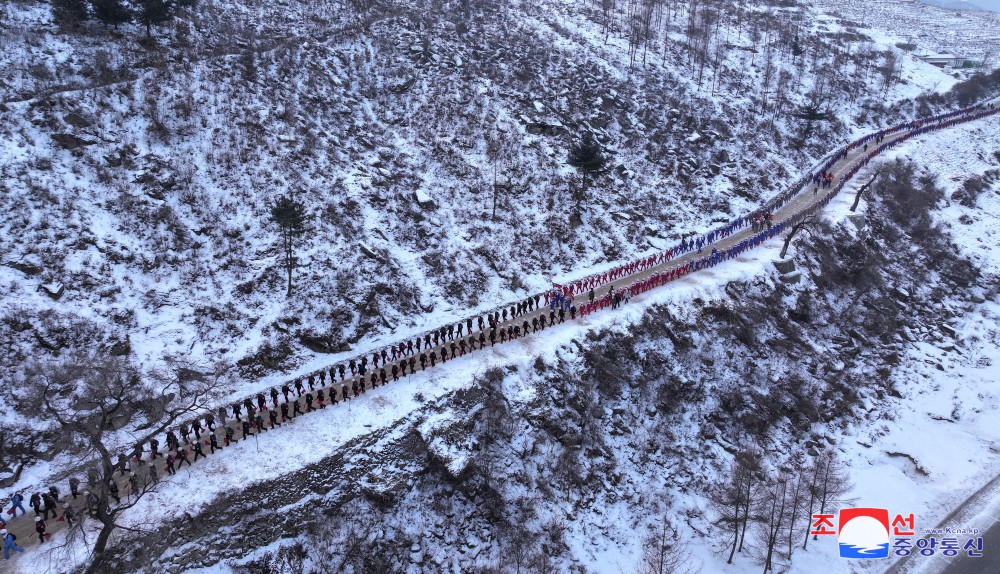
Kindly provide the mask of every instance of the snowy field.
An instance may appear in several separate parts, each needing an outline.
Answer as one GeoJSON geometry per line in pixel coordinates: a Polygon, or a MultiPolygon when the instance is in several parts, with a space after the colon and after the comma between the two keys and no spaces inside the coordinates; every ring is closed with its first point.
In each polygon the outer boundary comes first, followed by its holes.
{"type": "Polygon", "coordinates": [[[872,32],[881,39],[892,44],[914,44],[913,55],[949,53],[983,63],[990,68],[994,67],[1000,54],[1000,36],[994,32],[1000,25],[1000,13],[987,11],[968,11],[952,10],[928,5],[915,0],[892,0],[876,2],[861,0],[815,0],[814,5],[821,11],[839,16],[860,25],[867,33],[872,32]]]}

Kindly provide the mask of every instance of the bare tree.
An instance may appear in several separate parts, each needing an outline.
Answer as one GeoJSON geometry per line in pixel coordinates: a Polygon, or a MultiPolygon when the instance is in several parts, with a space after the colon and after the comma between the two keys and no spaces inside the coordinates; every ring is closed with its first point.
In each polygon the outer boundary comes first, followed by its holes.
{"type": "Polygon", "coordinates": [[[658,523],[651,528],[643,543],[644,551],[636,570],[636,574],[691,574],[698,571],[690,565],[689,559],[678,545],[678,534],[665,513],[658,519],[658,523]]]}
{"type": "Polygon", "coordinates": [[[787,509],[788,499],[788,481],[786,476],[779,476],[770,480],[761,497],[756,501],[757,505],[755,512],[761,523],[762,529],[759,534],[759,540],[763,546],[760,560],[764,567],[763,572],[765,574],[774,569],[775,550],[785,523],[789,518],[787,509]]]}
{"type": "Polygon", "coordinates": [[[869,181],[862,186],[858,191],[850,209],[851,212],[855,212],[859,204],[863,194],[874,182],[877,179],[881,172],[881,170],[876,170],[869,181]]]}
{"type": "Polygon", "coordinates": [[[492,220],[497,221],[497,212],[498,200],[502,195],[508,197],[513,191],[513,172],[515,168],[512,158],[515,152],[511,143],[505,139],[500,133],[488,135],[486,139],[486,155],[493,165],[492,220]],[[504,172],[503,180],[499,179],[498,171],[504,172]],[[503,170],[500,170],[500,163],[503,163],[503,170]]]}
{"type": "Polygon", "coordinates": [[[92,492],[98,499],[91,513],[102,526],[93,545],[92,568],[99,568],[112,534],[119,528],[134,530],[121,525],[120,516],[156,487],[154,480],[123,481],[124,466],[130,454],[177,422],[204,410],[222,394],[221,373],[202,373],[189,368],[176,368],[171,372],[157,372],[145,377],[125,357],[103,357],[92,354],[77,354],[59,362],[34,364],[26,370],[23,400],[17,407],[49,427],[55,438],[54,447],[57,451],[73,454],[82,466],[91,466],[92,492]],[[117,485],[122,482],[128,494],[123,500],[111,491],[117,485]]]}
{"type": "Polygon", "coordinates": [[[806,455],[802,450],[798,450],[790,457],[789,464],[792,469],[792,475],[789,479],[788,492],[788,518],[786,522],[787,534],[787,543],[786,558],[790,559],[793,553],[794,541],[797,533],[801,531],[801,524],[798,520],[801,510],[805,505],[809,482],[809,473],[806,463],[806,455]]]}
{"type": "MultiPolygon", "coordinates": [[[[833,451],[828,451],[815,458],[810,474],[809,499],[806,508],[811,525],[813,511],[818,509],[819,513],[824,513],[837,502],[847,502],[843,497],[851,488],[849,476],[844,464],[838,459],[833,451]]],[[[806,550],[809,537],[809,528],[805,534],[802,548],[806,550]]]]}
{"type": "Polygon", "coordinates": [[[503,536],[505,544],[504,554],[508,563],[511,565],[513,574],[521,574],[526,573],[531,562],[534,554],[532,550],[532,535],[521,522],[509,526],[503,536]]]}
{"type": "Polygon", "coordinates": [[[710,493],[710,498],[715,509],[720,516],[719,520],[733,536],[727,563],[732,563],[735,553],[742,550],[756,486],[761,469],[762,455],[758,449],[751,447],[739,451],[731,465],[729,476],[710,493]]]}
{"type": "Polygon", "coordinates": [[[817,221],[816,216],[810,215],[800,221],[794,224],[787,236],[783,245],[783,247],[779,255],[779,259],[784,259],[791,242],[794,237],[800,230],[807,229],[815,224],[817,221]]]}

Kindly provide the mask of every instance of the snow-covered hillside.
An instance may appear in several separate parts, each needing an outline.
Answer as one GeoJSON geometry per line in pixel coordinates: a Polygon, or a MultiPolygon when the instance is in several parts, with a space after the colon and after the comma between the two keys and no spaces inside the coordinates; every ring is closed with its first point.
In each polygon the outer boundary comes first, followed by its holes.
{"type": "MultiPolygon", "coordinates": [[[[147,46],[139,29],[59,31],[42,3],[21,0],[3,5],[0,164],[0,320],[5,403],[17,405],[16,384],[23,366],[85,347],[129,356],[150,370],[171,358],[229,369],[235,396],[465,313],[543,289],[566,274],[630,256],[743,213],[811,168],[821,155],[859,134],[910,116],[915,96],[948,90],[958,79],[913,57],[891,29],[869,30],[811,7],[788,3],[664,2],[644,18],[636,3],[603,4],[564,0],[351,5],[213,0],[184,11],[147,46]],[[298,251],[295,294],[285,298],[277,231],[268,220],[269,202],[291,193],[309,208],[309,229],[298,251]],[[566,157],[574,141],[593,132],[612,161],[584,192],[566,157]]],[[[925,411],[952,418],[956,436],[990,437],[988,413],[969,407],[975,392],[995,400],[964,359],[995,356],[994,254],[971,249],[983,235],[955,234],[979,274],[945,242],[932,244],[934,257],[890,257],[931,241],[910,231],[892,233],[894,212],[882,201],[864,230],[834,218],[799,248],[802,283],[786,284],[770,271],[768,251],[644,297],[621,314],[607,314],[407,383],[260,438],[261,455],[246,441],[189,476],[175,478],[126,518],[159,534],[117,549],[122,571],[172,571],[229,560],[245,563],[278,548],[291,561],[302,542],[316,565],[331,541],[360,544],[413,571],[473,571],[519,555],[540,570],[626,572],[636,564],[647,524],[662,515],[684,529],[692,561],[718,572],[725,562],[706,550],[715,523],[704,494],[750,434],[775,453],[767,470],[777,472],[789,462],[780,453],[834,448],[855,469],[864,462],[897,469],[899,503],[917,504],[926,484],[899,456],[901,436],[925,425],[925,411]],[[877,306],[903,284],[909,299],[887,309],[877,306]],[[944,322],[963,333],[962,345],[940,340],[944,322]],[[940,386],[923,397],[917,382],[926,376],[940,386]],[[947,394],[951,415],[935,410],[947,394]]],[[[916,140],[899,153],[941,149],[919,160],[968,206],[943,211],[956,230],[971,220],[993,229],[997,128],[990,124],[916,140]]],[[[18,487],[38,487],[69,461],[33,464],[48,444],[32,433],[29,412],[12,412],[4,420],[6,466],[29,462],[18,487]]],[[[983,465],[948,466],[923,452],[906,453],[956,490],[931,494],[921,511],[933,517],[995,470],[992,453],[969,450],[983,465]]],[[[791,561],[802,572],[833,555],[817,545],[791,561]]],[[[73,564],[84,556],[72,546],[46,563],[73,564]]],[[[25,555],[17,567],[35,571],[40,562],[25,555]]],[[[854,478],[859,489],[875,483],[863,472],[854,478]]],[[[965,36],[989,49],[990,34],[965,36]]],[[[736,571],[759,568],[743,555],[736,571]]],[[[353,571],[378,571],[361,561],[353,571]]]]}
{"type": "MultiPolygon", "coordinates": [[[[708,495],[724,481],[733,454],[749,443],[766,451],[765,474],[790,477],[824,453],[834,452],[848,468],[852,502],[915,512],[921,528],[930,527],[1000,470],[1000,461],[990,445],[996,440],[998,293],[996,249],[979,249],[999,227],[996,179],[968,207],[956,204],[965,181],[1000,168],[995,146],[1000,130],[995,121],[917,138],[894,153],[916,163],[895,170],[896,183],[916,175],[909,188],[888,182],[860,208],[865,220],[845,217],[856,184],[829,210],[811,236],[798,240],[793,258],[803,275],[791,284],[769,266],[780,244],[637,298],[619,313],[602,313],[516,344],[454,361],[445,378],[422,373],[400,385],[381,388],[362,403],[295,422],[294,432],[265,433],[258,444],[245,442],[143,502],[142,515],[179,516],[122,548],[120,570],[219,572],[315,572],[342,564],[350,572],[495,572],[519,564],[527,572],[632,572],[640,561],[650,527],[666,519],[674,525],[689,565],[704,572],[758,572],[760,525],[751,523],[746,549],[726,566],[726,535],[708,495]],[[362,421],[374,423],[373,432],[356,434],[362,421]],[[973,220],[985,237],[967,233],[973,220]],[[330,457],[317,444],[337,445],[330,457]]],[[[777,561],[788,572],[855,572],[858,563],[836,559],[836,545],[820,541],[777,561]]],[[[803,511],[793,535],[798,539],[807,519],[803,511]]],[[[885,563],[875,560],[866,571],[879,572],[885,563]]]]}
{"type": "Polygon", "coordinates": [[[658,238],[676,238],[743,211],[812,165],[812,156],[860,129],[871,129],[882,103],[951,85],[951,77],[888,48],[884,54],[849,26],[803,9],[720,4],[709,13],[678,4],[656,16],[656,33],[630,70],[624,15],[573,2],[469,4],[467,16],[456,6],[399,4],[365,14],[332,5],[206,2],[162,31],[156,50],[137,46],[135,29],[111,34],[92,24],[79,34],[57,33],[40,3],[6,4],[6,41],[3,68],[16,71],[5,87],[2,229],[9,242],[0,274],[7,325],[5,368],[85,342],[128,348],[147,365],[178,354],[203,362],[238,364],[242,380],[292,369],[320,353],[436,323],[449,310],[486,307],[547,285],[567,270],[633,255],[658,238]],[[296,295],[284,299],[275,230],[267,221],[268,202],[289,192],[308,206],[310,229],[300,250],[296,295]],[[573,138],[595,131],[612,159],[609,172],[576,199],[579,177],[564,161],[573,138]],[[795,149],[805,123],[791,115],[814,98],[838,120],[817,121],[801,152],[795,149]],[[41,285],[63,286],[56,302],[41,285]],[[495,180],[499,183],[497,218],[492,217],[495,180]]]}

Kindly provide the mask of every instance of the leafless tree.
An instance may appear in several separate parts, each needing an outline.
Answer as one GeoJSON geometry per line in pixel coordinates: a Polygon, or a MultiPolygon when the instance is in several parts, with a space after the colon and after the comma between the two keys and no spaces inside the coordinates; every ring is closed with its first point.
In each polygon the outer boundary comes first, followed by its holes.
{"type": "MultiPolygon", "coordinates": [[[[812,466],[809,479],[807,514],[811,524],[812,515],[817,509],[819,513],[824,513],[838,502],[847,502],[843,497],[851,488],[849,477],[846,467],[837,457],[833,451],[827,451],[816,457],[812,466]]],[[[805,534],[802,548],[806,550],[809,537],[809,528],[805,534]]]]}
{"type": "Polygon", "coordinates": [[[806,465],[806,453],[802,450],[798,450],[793,453],[788,462],[791,469],[788,488],[788,518],[786,522],[787,536],[787,543],[786,558],[790,559],[793,553],[794,541],[797,533],[801,532],[802,524],[798,519],[801,511],[807,502],[806,498],[809,484],[809,471],[806,465]]]}
{"type": "Polygon", "coordinates": [[[815,224],[817,220],[815,216],[810,215],[793,225],[786,238],[779,256],[780,259],[784,259],[791,242],[794,237],[800,230],[807,229],[815,224]]]}
{"type": "Polygon", "coordinates": [[[859,204],[863,194],[874,182],[877,179],[881,172],[881,170],[876,170],[868,182],[861,186],[858,191],[850,209],[851,212],[855,212],[859,204]]]}
{"type": "Polygon", "coordinates": [[[122,479],[128,458],[152,438],[162,434],[172,425],[206,409],[224,393],[221,372],[203,373],[187,367],[175,366],[169,370],[144,375],[124,357],[105,357],[94,354],[79,353],[57,362],[37,363],[26,368],[23,402],[18,407],[49,427],[55,437],[54,448],[58,451],[73,454],[82,465],[94,469],[91,491],[97,498],[97,505],[91,512],[102,527],[93,544],[91,570],[100,571],[104,554],[113,533],[120,528],[136,530],[122,525],[119,518],[146,494],[156,488],[156,481],[137,480],[134,487],[122,479]],[[112,483],[117,487],[120,481],[127,496],[119,499],[111,493],[112,483]]]}
{"type": "Polygon", "coordinates": [[[732,536],[727,563],[731,563],[736,552],[742,552],[747,527],[758,480],[761,470],[762,455],[759,449],[752,447],[739,451],[731,465],[727,478],[710,493],[710,498],[716,511],[720,516],[719,520],[732,536]]]}
{"type": "Polygon", "coordinates": [[[788,478],[784,474],[774,477],[769,477],[767,485],[762,491],[761,497],[756,501],[755,516],[759,519],[761,526],[758,537],[761,544],[760,561],[763,565],[764,574],[774,569],[775,551],[777,547],[786,522],[791,519],[788,512],[788,478]]]}
{"type": "Polygon", "coordinates": [[[644,541],[644,551],[636,570],[636,574],[692,574],[698,571],[690,563],[689,559],[678,545],[678,534],[665,513],[650,530],[644,541]]]}

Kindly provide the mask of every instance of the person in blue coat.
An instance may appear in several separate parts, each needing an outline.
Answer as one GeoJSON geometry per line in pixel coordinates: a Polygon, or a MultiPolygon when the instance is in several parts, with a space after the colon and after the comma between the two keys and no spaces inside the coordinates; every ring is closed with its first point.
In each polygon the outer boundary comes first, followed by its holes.
{"type": "Polygon", "coordinates": [[[3,536],[4,555],[5,559],[10,559],[10,551],[24,552],[24,548],[17,545],[15,541],[16,539],[14,535],[3,528],[0,532],[0,536],[3,536]]]}
{"type": "Polygon", "coordinates": [[[19,492],[15,492],[11,497],[12,508],[14,517],[16,517],[18,508],[21,511],[22,515],[27,514],[23,506],[23,495],[19,492]]]}

